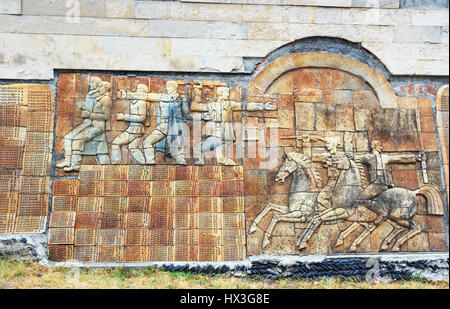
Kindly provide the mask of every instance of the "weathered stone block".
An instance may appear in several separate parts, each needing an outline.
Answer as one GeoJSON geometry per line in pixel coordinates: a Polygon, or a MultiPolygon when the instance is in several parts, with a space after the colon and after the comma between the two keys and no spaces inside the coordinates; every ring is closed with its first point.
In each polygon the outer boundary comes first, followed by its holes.
{"type": "Polygon", "coordinates": [[[16,14],[18,15],[22,13],[22,5],[21,0],[3,0],[0,4],[0,14],[16,14]]]}
{"type": "Polygon", "coordinates": [[[296,125],[296,129],[299,130],[314,130],[315,116],[315,105],[314,103],[310,103],[296,102],[295,105],[296,125]]]}
{"type": "Polygon", "coordinates": [[[407,42],[416,43],[424,43],[422,42],[431,43],[442,43],[442,31],[441,27],[433,26],[396,26],[395,31],[394,38],[394,42],[407,43],[407,42]]]}

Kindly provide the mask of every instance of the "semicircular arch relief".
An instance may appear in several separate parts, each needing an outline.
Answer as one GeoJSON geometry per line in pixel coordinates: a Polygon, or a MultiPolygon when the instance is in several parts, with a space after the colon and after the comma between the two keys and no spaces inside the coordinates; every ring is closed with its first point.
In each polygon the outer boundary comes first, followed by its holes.
{"type": "Polygon", "coordinates": [[[324,68],[340,70],[360,78],[366,82],[373,89],[382,108],[398,108],[397,97],[392,87],[386,77],[379,71],[369,66],[354,59],[346,57],[341,54],[336,54],[325,52],[313,52],[309,53],[293,54],[279,57],[261,70],[258,71],[250,84],[248,91],[249,95],[264,95],[270,87],[279,77],[288,72],[293,70],[305,68],[324,68]]]}
{"type": "Polygon", "coordinates": [[[436,249],[437,236],[419,221],[425,216],[435,216],[436,220],[442,223],[444,219],[442,188],[435,184],[442,179],[439,174],[432,170],[430,158],[439,150],[428,142],[433,137],[427,126],[429,111],[424,104],[431,106],[431,102],[412,97],[397,97],[384,74],[368,65],[342,55],[323,52],[312,52],[279,57],[263,68],[258,69],[248,89],[247,102],[270,102],[277,107],[276,111],[263,113],[267,144],[278,154],[265,164],[271,167],[264,182],[260,171],[253,171],[244,162],[245,182],[253,185],[266,182],[268,194],[256,192],[246,198],[248,229],[247,242],[249,255],[262,254],[295,254],[396,251],[427,251],[436,249]],[[310,161],[321,181],[318,185],[305,167],[292,159],[292,154],[301,154],[310,161]],[[402,211],[398,203],[386,196],[394,196],[400,200],[404,200],[408,215],[400,216],[392,215],[402,211]],[[404,222],[408,222],[408,227],[398,228],[404,222]],[[383,209],[391,209],[385,214],[383,209]]]}

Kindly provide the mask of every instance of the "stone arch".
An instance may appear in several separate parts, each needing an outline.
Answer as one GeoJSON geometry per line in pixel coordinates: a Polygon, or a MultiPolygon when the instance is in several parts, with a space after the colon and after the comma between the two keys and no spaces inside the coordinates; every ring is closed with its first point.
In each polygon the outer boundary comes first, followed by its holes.
{"type": "Polygon", "coordinates": [[[341,70],[359,77],[368,83],[374,91],[382,108],[398,108],[397,97],[392,87],[384,74],[366,64],[352,58],[347,57],[341,54],[325,52],[308,52],[306,53],[296,53],[285,56],[281,56],[277,58],[258,72],[255,75],[249,86],[248,91],[249,95],[264,95],[272,83],[285,73],[292,70],[310,67],[311,68],[329,68],[341,70]]]}

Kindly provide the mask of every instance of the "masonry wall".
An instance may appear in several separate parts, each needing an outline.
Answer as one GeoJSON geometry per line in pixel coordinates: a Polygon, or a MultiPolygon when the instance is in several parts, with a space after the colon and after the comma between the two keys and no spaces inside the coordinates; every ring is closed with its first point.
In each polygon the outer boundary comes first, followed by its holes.
{"type": "Polygon", "coordinates": [[[281,1],[149,1],[119,0],[104,1],[84,0],[70,2],[63,0],[3,0],[0,5],[0,79],[53,79],[54,69],[201,72],[216,72],[227,73],[250,72],[252,68],[249,58],[264,57],[276,48],[293,41],[308,37],[318,36],[337,37],[356,42],[376,55],[394,75],[448,76],[448,2],[383,0],[307,1],[303,0],[281,1]]]}
{"type": "MultiPolygon", "coordinates": [[[[419,208],[416,217],[421,233],[395,249],[402,251],[448,251],[448,149],[448,137],[441,128],[448,127],[448,85],[447,92],[447,115],[441,103],[443,86],[448,84],[448,30],[449,22],[448,1],[378,0],[297,0],[223,1],[45,0],[0,0],[0,146],[0,234],[48,233],[49,254],[52,261],[117,262],[183,261],[236,261],[258,254],[340,253],[349,251],[366,226],[358,226],[355,234],[338,247],[338,236],[353,225],[350,221],[322,225],[304,248],[298,248],[298,240],[310,227],[311,216],[306,222],[292,221],[270,228],[273,214],[257,221],[267,202],[289,206],[290,182],[280,185],[274,181],[289,152],[303,153],[312,160],[324,187],[330,177],[321,161],[312,157],[327,152],[325,139],[334,136],[340,140],[339,151],[369,154],[373,140],[382,141],[385,152],[391,155],[424,153],[428,164],[425,168],[419,162],[391,167],[395,186],[417,191],[427,184],[437,190],[426,200],[424,191],[418,198],[419,208]],[[123,147],[121,165],[103,165],[93,150],[86,151],[80,172],[67,172],[55,165],[64,158],[64,137],[83,120],[77,102],[86,98],[90,79],[95,76],[111,84],[112,115],[104,139],[111,152],[111,142],[126,129],[126,123],[116,120],[116,114],[127,111],[129,101],[116,99],[117,90],[136,91],[138,83],[147,85],[150,92],[165,93],[166,81],[177,80],[181,96],[191,97],[195,83],[202,82],[201,99],[204,104],[218,99],[217,87],[230,87],[232,100],[250,103],[273,103],[277,110],[234,113],[236,141],[233,150],[237,167],[223,167],[215,159],[208,159],[204,167],[196,166],[189,157],[187,167],[181,167],[160,153],[155,167],[142,166],[132,157],[128,147],[123,147]],[[47,116],[46,129],[34,129],[33,124],[47,116]],[[32,98],[34,88],[47,92],[45,98],[32,98]],[[300,139],[308,135],[321,138],[308,145],[300,139]],[[276,148],[272,148],[271,129],[277,129],[276,148]],[[45,101],[47,114],[32,105],[45,101]],[[43,167],[34,173],[30,157],[43,167]],[[269,165],[274,150],[277,154],[276,164],[269,165]]],[[[385,222],[353,252],[378,252],[395,227],[385,222]]],[[[149,108],[145,136],[156,126],[156,104],[149,108]]]]}

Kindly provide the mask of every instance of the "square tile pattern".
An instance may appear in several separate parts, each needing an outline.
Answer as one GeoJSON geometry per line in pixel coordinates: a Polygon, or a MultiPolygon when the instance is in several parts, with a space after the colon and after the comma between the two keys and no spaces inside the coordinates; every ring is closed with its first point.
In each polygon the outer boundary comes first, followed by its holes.
{"type": "Polygon", "coordinates": [[[83,165],[77,179],[54,179],[53,184],[53,209],[49,224],[49,245],[50,259],[54,261],[74,260],[88,262],[134,262],[157,261],[219,261],[242,260],[246,257],[245,240],[245,224],[243,178],[243,170],[241,166],[164,166],[120,165],[109,166],[93,165],[83,165]]]}
{"type": "Polygon", "coordinates": [[[29,233],[36,233],[45,231],[47,221],[49,198],[51,164],[53,140],[53,122],[54,118],[53,95],[49,88],[43,85],[16,84],[12,85],[0,86],[0,234],[29,233]]]}

